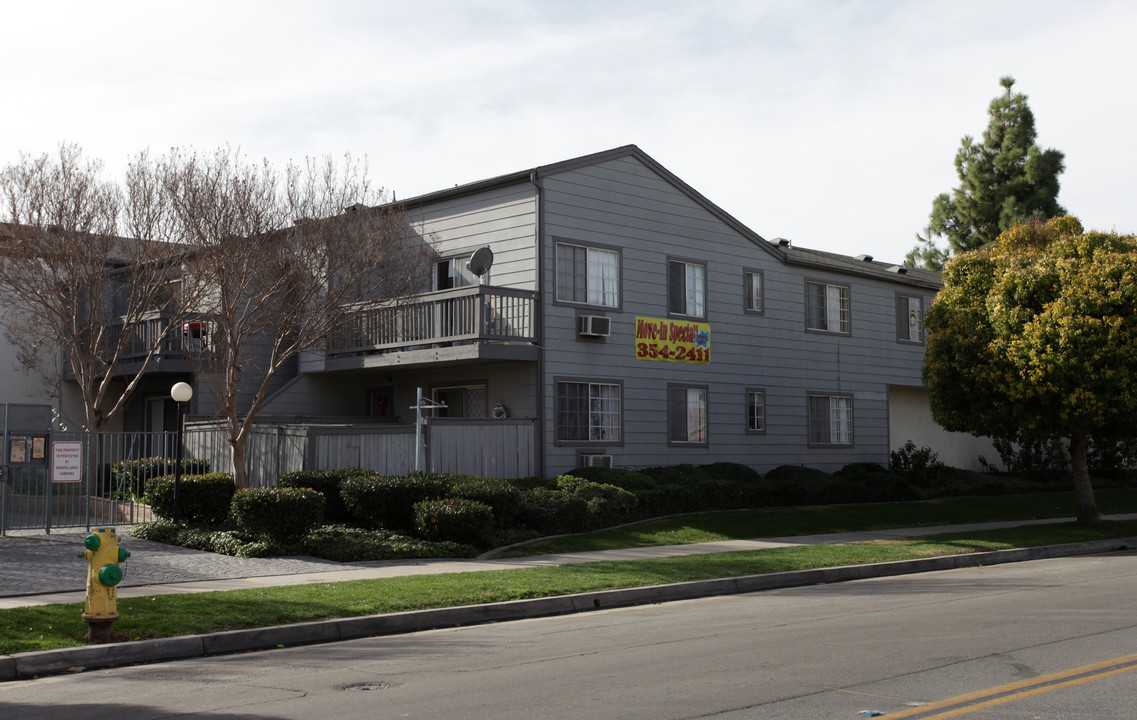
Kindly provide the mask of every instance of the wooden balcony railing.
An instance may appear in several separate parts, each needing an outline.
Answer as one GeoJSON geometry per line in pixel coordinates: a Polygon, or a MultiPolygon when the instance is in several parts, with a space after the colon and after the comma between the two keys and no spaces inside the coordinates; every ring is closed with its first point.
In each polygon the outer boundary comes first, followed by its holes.
{"type": "Polygon", "coordinates": [[[536,292],[489,286],[471,286],[419,295],[393,302],[360,305],[354,312],[350,321],[337,337],[329,339],[327,350],[329,357],[416,349],[440,344],[467,341],[492,341],[536,342],[534,323],[536,292]]]}
{"type": "MultiPolygon", "coordinates": [[[[195,357],[209,350],[209,329],[208,320],[185,322],[181,328],[174,328],[162,343],[158,357],[195,357]]],[[[140,359],[146,356],[157,340],[169,325],[170,319],[163,317],[155,317],[142,322],[128,342],[122,360],[140,359]]],[[[121,325],[112,325],[107,328],[107,342],[109,347],[114,347],[121,332],[121,325]]]]}

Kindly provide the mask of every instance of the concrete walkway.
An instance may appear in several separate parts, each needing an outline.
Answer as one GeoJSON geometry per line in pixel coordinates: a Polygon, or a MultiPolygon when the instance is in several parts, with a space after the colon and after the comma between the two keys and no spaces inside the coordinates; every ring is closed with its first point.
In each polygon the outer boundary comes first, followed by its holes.
{"type": "MultiPolygon", "coordinates": [[[[743,540],[500,559],[429,559],[341,563],[309,557],[248,559],[198,551],[130,537],[128,528],[119,528],[121,544],[133,554],[124,565],[125,577],[118,589],[119,598],[318,583],[412,575],[449,573],[572,564],[611,560],[618,561],[705,554],[806,544],[843,543],[1062,522],[1072,519],[1048,520],[891,529],[880,531],[743,540]]],[[[19,533],[0,537],[0,549],[5,569],[0,575],[0,608],[78,602],[85,600],[86,561],[79,557],[87,531],[71,531],[46,534],[19,533]]],[[[1137,519],[1137,514],[1110,516],[1110,519],[1137,519]]]]}

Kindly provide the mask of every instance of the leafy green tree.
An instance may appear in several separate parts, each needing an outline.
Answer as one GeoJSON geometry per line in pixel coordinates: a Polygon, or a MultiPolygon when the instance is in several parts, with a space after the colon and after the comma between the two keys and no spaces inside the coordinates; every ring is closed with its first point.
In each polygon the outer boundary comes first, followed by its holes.
{"type": "Polygon", "coordinates": [[[1024,94],[1012,92],[1015,78],[1008,76],[1001,79],[1004,94],[992,100],[989,109],[989,124],[980,143],[966,135],[954,161],[960,183],[951,194],[944,193],[935,198],[926,235],[917,235],[918,244],[907,256],[909,264],[940,270],[948,256],[989,246],[1003,232],[1017,224],[1031,219],[1047,219],[1063,215],[1066,211],[1058,204],[1059,176],[1064,170],[1064,153],[1054,149],[1043,150],[1036,143],[1035,121],[1024,94]],[[945,250],[935,243],[934,236],[945,236],[949,247],[945,250]]]}
{"type": "Polygon", "coordinates": [[[923,375],[935,421],[948,430],[1019,441],[1065,438],[1069,443],[1079,522],[1099,521],[1086,455],[1090,437],[1105,439],[1131,438],[1137,430],[1137,292],[1137,237],[1095,232],[1085,233],[1076,218],[1063,217],[1015,225],[988,249],[966,253],[953,259],[945,268],[944,286],[926,315],[927,349],[923,375]]]}

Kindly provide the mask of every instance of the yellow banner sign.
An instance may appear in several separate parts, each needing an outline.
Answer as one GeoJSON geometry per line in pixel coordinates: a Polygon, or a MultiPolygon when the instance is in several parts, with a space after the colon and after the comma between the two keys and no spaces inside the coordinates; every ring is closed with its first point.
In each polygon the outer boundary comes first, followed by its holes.
{"type": "Polygon", "coordinates": [[[710,324],[682,320],[636,317],[636,358],[641,359],[698,363],[710,363],[710,324]]]}

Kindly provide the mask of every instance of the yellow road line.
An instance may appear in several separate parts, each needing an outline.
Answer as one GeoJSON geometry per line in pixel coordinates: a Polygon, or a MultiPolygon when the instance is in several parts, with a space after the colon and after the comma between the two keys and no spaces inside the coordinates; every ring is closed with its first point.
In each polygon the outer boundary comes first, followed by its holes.
{"type": "Polygon", "coordinates": [[[905,719],[914,720],[945,720],[1060,689],[1102,679],[1127,672],[1137,670],[1137,655],[1129,655],[1026,680],[978,691],[888,715],[893,720],[905,719]]]}

